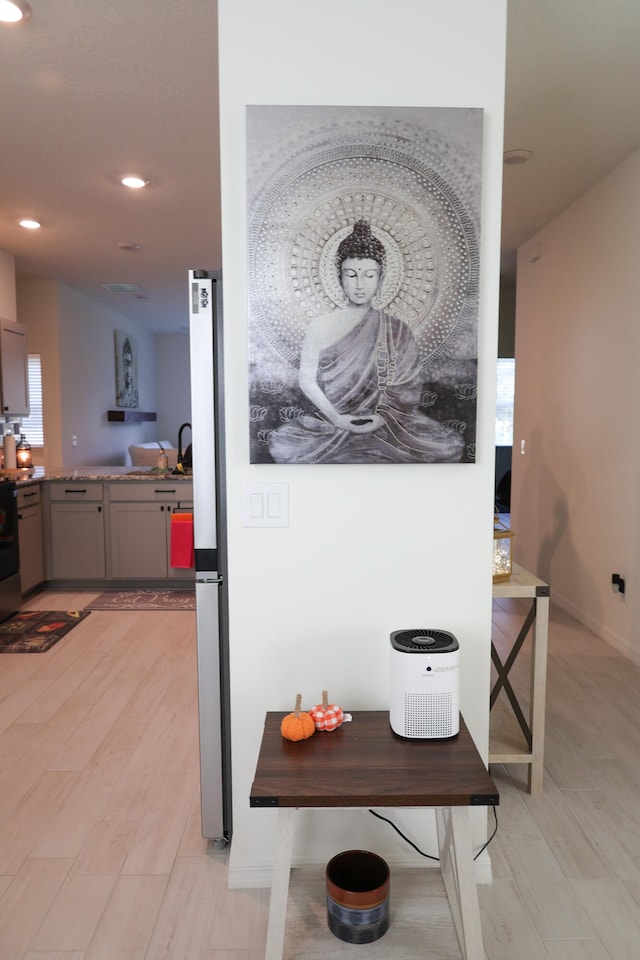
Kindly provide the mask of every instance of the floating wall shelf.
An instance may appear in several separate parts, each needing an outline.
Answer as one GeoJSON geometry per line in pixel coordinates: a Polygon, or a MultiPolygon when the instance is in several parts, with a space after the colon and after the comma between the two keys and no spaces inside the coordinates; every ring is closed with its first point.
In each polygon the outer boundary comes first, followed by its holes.
{"type": "Polygon", "coordinates": [[[145,421],[156,421],[157,417],[156,412],[145,412],[134,409],[120,409],[116,410],[111,410],[107,411],[107,418],[108,422],[138,423],[145,421]]]}

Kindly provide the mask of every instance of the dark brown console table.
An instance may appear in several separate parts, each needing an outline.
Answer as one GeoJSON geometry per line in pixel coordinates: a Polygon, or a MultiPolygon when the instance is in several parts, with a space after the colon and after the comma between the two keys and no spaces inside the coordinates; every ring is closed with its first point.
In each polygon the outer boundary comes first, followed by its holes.
{"type": "Polygon", "coordinates": [[[282,960],[296,809],[301,808],[435,807],[441,869],[464,959],[485,960],[474,874],[469,807],[498,804],[499,795],[461,716],[459,735],[449,740],[404,740],[392,732],[387,711],[354,711],[352,721],[329,733],[319,732],[303,742],[284,741],[279,731],[283,713],[267,712],[263,737],[250,796],[250,806],[279,808],[279,813],[265,960],[282,960]]]}

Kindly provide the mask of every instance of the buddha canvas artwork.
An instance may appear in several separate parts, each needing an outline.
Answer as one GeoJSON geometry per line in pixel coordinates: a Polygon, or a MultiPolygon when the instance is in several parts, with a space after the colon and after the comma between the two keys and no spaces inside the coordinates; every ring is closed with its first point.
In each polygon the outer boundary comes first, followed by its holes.
{"type": "Polygon", "coordinates": [[[475,460],[482,110],[469,108],[411,108],[254,106],[247,107],[248,257],[250,373],[250,457],[252,463],[340,464],[415,463],[469,463],[475,460]]]}
{"type": "Polygon", "coordinates": [[[139,400],[138,393],[137,350],[137,341],[129,334],[120,330],[114,330],[115,350],[116,406],[130,408],[137,408],[139,400]]]}

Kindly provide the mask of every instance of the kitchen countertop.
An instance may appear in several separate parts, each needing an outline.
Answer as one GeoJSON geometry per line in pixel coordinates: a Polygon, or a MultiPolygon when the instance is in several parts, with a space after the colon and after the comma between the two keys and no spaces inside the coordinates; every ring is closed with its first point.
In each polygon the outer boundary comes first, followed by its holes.
{"type": "Polygon", "coordinates": [[[16,482],[18,487],[22,487],[41,482],[58,480],[67,481],[102,481],[125,480],[134,482],[191,481],[191,475],[182,475],[171,470],[161,471],[153,467],[146,468],[142,467],[137,469],[131,466],[95,465],[86,466],[51,468],[39,466],[35,467],[32,476],[22,478],[10,477],[16,482]]]}

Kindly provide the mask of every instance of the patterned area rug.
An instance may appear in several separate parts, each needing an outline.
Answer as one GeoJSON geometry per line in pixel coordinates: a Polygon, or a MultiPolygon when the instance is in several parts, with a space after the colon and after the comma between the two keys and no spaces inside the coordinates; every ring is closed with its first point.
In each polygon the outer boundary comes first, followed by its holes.
{"type": "Polygon", "coordinates": [[[86,610],[196,610],[195,593],[190,590],[162,590],[153,590],[107,591],[101,594],[94,600],[86,605],[86,610]]]}
{"type": "Polygon", "coordinates": [[[89,615],[88,609],[79,611],[22,611],[0,624],[0,653],[37,653],[47,651],[80,622],[89,615]]]}

